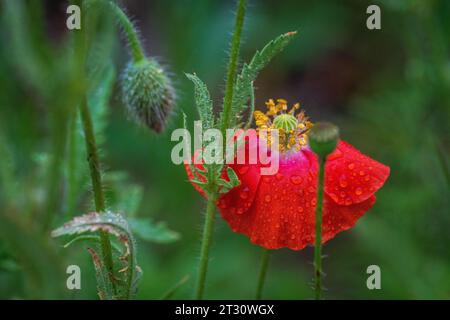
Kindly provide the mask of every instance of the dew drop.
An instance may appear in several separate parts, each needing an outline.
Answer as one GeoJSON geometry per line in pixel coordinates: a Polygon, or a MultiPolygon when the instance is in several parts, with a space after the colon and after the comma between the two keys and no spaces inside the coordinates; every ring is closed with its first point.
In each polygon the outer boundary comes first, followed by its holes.
{"type": "Polygon", "coordinates": [[[239,195],[241,199],[247,199],[249,195],[249,190],[247,186],[245,189],[241,191],[239,195]]]}
{"type": "Polygon", "coordinates": [[[239,167],[238,170],[239,174],[243,175],[247,173],[249,169],[249,167],[247,166],[241,166],[243,167],[239,167]]]}
{"type": "Polygon", "coordinates": [[[304,211],[303,207],[298,207],[297,211],[298,209],[298,212],[302,213],[304,211]]]}
{"type": "Polygon", "coordinates": [[[356,187],[355,194],[357,195],[361,195],[362,194],[362,190],[359,186],[357,189],[356,187]]]}
{"type": "Polygon", "coordinates": [[[348,183],[345,177],[341,177],[339,181],[339,185],[343,188],[346,188],[348,185],[348,183]]]}
{"type": "Polygon", "coordinates": [[[295,185],[301,184],[302,180],[302,178],[301,177],[297,175],[294,175],[290,177],[290,181],[295,185]]]}
{"type": "Polygon", "coordinates": [[[284,178],[283,174],[279,173],[276,174],[276,178],[279,182],[280,181],[284,178]]]}
{"type": "Polygon", "coordinates": [[[350,163],[348,166],[348,169],[353,170],[355,168],[355,164],[354,163],[350,163]]]}
{"type": "Polygon", "coordinates": [[[266,175],[262,177],[263,182],[268,183],[272,182],[271,181],[271,177],[266,175]]]}
{"type": "Polygon", "coordinates": [[[365,173],[362,169],[360,172],[359,170],[359,175],[362,176],[366,175],[365,174],[365,173]]]}
{"type": "Polygon", "coordinates": [[[237,210],[237,214],[241,215],[242,214],[244,213],[244,209],[242,208],[238,208],[237,210]]]}
{"type": "Polygon", "coordinates": [[[271,200],[271,196],[270,195],[266,195],[264,198],[264,199],[266,202],[270,202],[271,200]]]}

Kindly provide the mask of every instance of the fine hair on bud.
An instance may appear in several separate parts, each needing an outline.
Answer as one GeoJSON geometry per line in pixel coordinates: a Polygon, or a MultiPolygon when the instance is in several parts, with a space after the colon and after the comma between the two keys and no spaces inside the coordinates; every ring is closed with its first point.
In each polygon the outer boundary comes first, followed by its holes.
{"type": "Polygon", "coordinates": [[[154,58],[145,58],[137,62],[129,62],[122,75],[121,82],[122,97],[130,118],[140,125],[144,125],[158,133],[162,132],[167,125],[168,119],[172,112],[175,101],[175,94],[171,79],[161,65],[154,58]]]}

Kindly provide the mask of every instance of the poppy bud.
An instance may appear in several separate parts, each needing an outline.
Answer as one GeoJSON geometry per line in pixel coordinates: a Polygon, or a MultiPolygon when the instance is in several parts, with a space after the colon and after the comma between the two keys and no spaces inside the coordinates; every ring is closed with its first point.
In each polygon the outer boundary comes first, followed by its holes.
{"type": "Polygon", "coordinates": [[[314,125],[310,130],[308,134],[310,148],[321,158],[324,159],[329,154],[333,152],[337,145],[339,137],[339,131],[338,127],[330,123],[326,122],[319,122],[314,125]]]}
{"type": "Polygon", "coordinates": [[[166,126],[168,118],[172,110],[175,98],[175,94],[172,85],[171,80],[162,67],[156,60],[149,58],[145,58],[137,62],[130,62],[125,69],[123,73],[121,86],[123,99],[125,105],[131,118],[140,125],[145,125],[159,134],[166,126]]]}

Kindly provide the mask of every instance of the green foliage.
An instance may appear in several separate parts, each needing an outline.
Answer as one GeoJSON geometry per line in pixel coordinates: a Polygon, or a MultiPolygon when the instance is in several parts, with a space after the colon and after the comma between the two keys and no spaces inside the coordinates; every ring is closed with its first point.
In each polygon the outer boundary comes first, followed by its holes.
{"type": "Polygon", "coordinates": [[[218,181],[220,187],[219,192],[222,193],[226,193],[230,191],[232,189],[240,185],[240,181],[233,169],[231,167],[227,167],[226,171],[229,179],[229,181],[225,180],[226,179],[219,178],[218,181]]]}
{"type": "Polygon", "coordinates": [[[167,243],[171,243],[180,239],[180,234],[174,231],[170,230],[165,222],[161,222],[155,223],[150,219],[142,218],[131,218],[127,220],[135,236],[145,241],[163,244],[167,243]]]}
{"type": "Polygon", "coordinates": [[[161,300],[166,300],[171,299],[180,288],[181,287],[188,282],[190,278],[188,274],[187,276],[185,276],[179,281],[171,288],[164,293],[160,299],[161,300]]]}
{"type": "Polygon", "coordinates": [[[247,108],[247,103],[253,94],[253,83],[256,79],[260,71],[278,54],[283,50],[292,39],[296,32],[289,32],[279,36],[275,39],[270,41],[261,51],[257,51],[250,62],[250,63],[244,65],[241,72],[238,76],[236,80],[232,104],[232,113],[236,115],[234,123],[234,126],[239,118],[239,114],[247,108]]]}
{"type": "Polygon", "coordinates": [[[210,128],[214,128],[215,124],[215,121],[213,113],[213,104],[211,100],[210,94],[207,87],[205,83],[194,74],[186,74],[186,77],[194,83],[195,89],[195,101],[199,116],[202,123],[203,128],[206,129],[210,128]]]}
{"type": "MultiPolygon", "coordinates": [[[[134,295],[136,288],[137,273],[140,273],[140,269],[136,262],[136,252],[135,241],[127,221],[121,215],[110,212],[106,212],[101,214],[93,212],[75,218],[62,226],[52,231],[52,237],[58,237],[66,235],[76,235],[88,232],[92,232],[103,231],[115,236],[124,245],[124,250],[119,260],[123,262],[123,266],[119,273],[123,274],[123,278],[118,280],[120,287],[121,287],[117,298],[122,299],[129,299],[134,295]]],[[[98,255],[91,250],[90,252],[92,256],[98,279],[100,279],[99,286],[99,297],[109,297],[111,292],[104,280],[106,272],[102,260],[98,259],[98,255]]]]}
{"type": "Polygon", "coordinates": [[[110,300],[114,299],[113,289],[109,280],[108,272],[102,260],[97,252],[91,248],[87,249],[91,256],[95,270],[95,275],[96,275],[98,295],[101,300],[110,300]]]}
{"type": "Polygon", "coordinates": [[[7,243],[6,248],[10,254],[9,265],[19,264],[20,268],[19,273],[24,279],[26,291],[20,293],[21,297],[33,299],[59,299],[65,296],[63,285],[64,283],[62,266],[54,247],[48,244],[48,241],[36,231],[34,227],[29,225],[22,216],[15,215],[10,212],[1,212],[0,217],[1,221],[0,226],[0,239],[7,243]]]}

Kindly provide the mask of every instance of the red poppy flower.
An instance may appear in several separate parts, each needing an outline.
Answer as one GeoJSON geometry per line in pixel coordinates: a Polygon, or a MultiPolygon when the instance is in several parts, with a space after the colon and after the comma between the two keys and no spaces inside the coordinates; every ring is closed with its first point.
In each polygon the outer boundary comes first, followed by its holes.
{"type": "MultiPolygon", "coordinates": [[[[312,125],[302,113],[297,116],[296,128],[290,131],[290,135],[284,135],[285,140],[280,154],[278,172],[273,175],[261,175],[261,164],[231,164],[239,179],[241,184],[219,198],[217,205],[222,216],[234,231],[244,234],[255,244],[271,249],[287,247],[296,251],[314,243],[315,214],[317,190],[318,160],[307,144],[307,131],[312,125]]],[[[347,142],[339,141],[336,150],[327,157],[325,172],[325,186],[322,235],[322,241],[326,242],[339,233],[352,227],[360,217],[366,213],[375,203],[375,193],[384,183],[389,175],[390,168],[362,154],[347,142]]],[[[271,99],[267,104],[270,110],[265,114],[259,111],[255,112],[255,117],[258,128],[273,127],[279,112],[291,115],[300,107],[296,105],[289,113],[284,113],[286,102],[280,99],[276,105],[271,99]],[[275,121],[271,121],[270,116],[275,116],[275,121]]],[[[189,178],[194,178],[190,168],[186,166],[189,178]]],[[[198,191],[203,192],[198,186],[194,184],[198,191]]]]}

